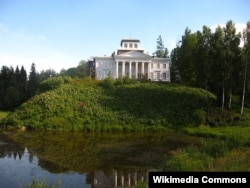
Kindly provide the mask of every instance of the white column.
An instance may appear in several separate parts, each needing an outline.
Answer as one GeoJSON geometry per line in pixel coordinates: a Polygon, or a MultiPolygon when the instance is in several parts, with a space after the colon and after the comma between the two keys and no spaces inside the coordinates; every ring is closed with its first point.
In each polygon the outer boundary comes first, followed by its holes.
{"type": "Polygon", "coordinates": [[[151,64],[152,63],[148,62],[148,79],[151,79],[151,64]]]}
{"type": "Polygon", "coordinates": [[[141,65],[141,78],[144,78],[144,62],[142,62],[141,65]]]}
{"type": "Polygon", "coordinates": [[[132,78],[132,62],[129,62],[129,78],[132,78]]]}
{"type": "Polygon", "coordinates": [[[115,171],[115,186],[117,186],[117,179],[118,181],[117,176],[117,171],[115,171]]]}
{"type": "Polygon", "coordinates": [[[130,188],[131,184],[131,178],[129,173],[128,175],[128,185],[130,188]]]}
{"type": "Polygon", "coordinates": [[[124,177],[125,176],[121,175],[121,185],[124,186],[124,177]]]}
{"type": "Polygon", "coordinates": [[[115,68],[116,69],[115,72],[115,78],[118,78],[119,73],[118,75],[118,73],[119,61],[116,61],[115,68]]]}
{"type": "Polygon", "coordinates": [[[122,78],[125,74],[125,62],[122,62],[122,78]]]}
{"type": "Polygon", "coordinates": [[[135,172],[134,177],[135,185],[137,185],[137,172],[135,172]]]}
{"type": "Polygon", "coordinates": [[[135,70],[135,78],[138,79],[138,62],[135,62],[135,67],[136,65],[135,70]]]}

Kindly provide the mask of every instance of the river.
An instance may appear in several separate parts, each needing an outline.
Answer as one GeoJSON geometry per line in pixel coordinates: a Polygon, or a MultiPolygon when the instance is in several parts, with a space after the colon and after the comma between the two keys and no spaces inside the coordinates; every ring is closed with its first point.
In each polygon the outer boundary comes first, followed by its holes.
{"type": "Polygon", "coordinates": [[[174,131],[127,133],[100,133],[78,132],[48,132],[27,131],[23,132],[0,132],[0,188],[20,188],[27,187],[34,180],[41,182],[43,181],[49,184],[56,185],[58,181],[61,188],[86,188],[136,187],[137,184],[143,182],[147,183],[147,176],[149,171],[159,171],[163,170],[165,162],[170,156],[171,151],[181,147],[185,147],[191,144],[196,144],[200,142],[199,138],[188,136],[174,131]]]}

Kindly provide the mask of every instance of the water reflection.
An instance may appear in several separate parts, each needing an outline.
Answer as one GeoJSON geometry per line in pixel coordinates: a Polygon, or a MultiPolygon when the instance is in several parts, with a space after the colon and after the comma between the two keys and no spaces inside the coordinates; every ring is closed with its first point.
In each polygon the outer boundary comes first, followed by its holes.
{"type": "Polygon", "coordinates": [[[148,171],[155,169],[159,170],[166,160],[169,152],[179,147],[183,147],[191,143],[198,143],[199,139],[173,132],[161,134],[143,133],[118,134],[110,133],[78,133],[68,132],[64,133],[40,132],[25,132],[23,133],[10,133],[0,135],[0,178],[5,180],[0,182],[0,187],[11,187],[15,188],[23,182],[27,183],[32,181],[32,179],[41,179],[45,177],[48,182],[56,183],[59,178],[62,182],[60,187],[91,187],[99,188],[122,187],[135,187],[138,182],[147,182],[148,178],[148,171]]]}
{"type": "Polygon", "coordinates": [[[109,175],[104,174],[104,172],[102,171],[97,171],[93,173],[89,173],[87,176],[87,183],[91,184],[93,188],[94,187],[97,188],[124,187],[136,187],[137,183],[140,182],[146,182],[147,184],[148,176],[148,170],[140,170],[142,169],[131,172],[126,172],[114,170],[111,171],[113,172],[109,175]]]}

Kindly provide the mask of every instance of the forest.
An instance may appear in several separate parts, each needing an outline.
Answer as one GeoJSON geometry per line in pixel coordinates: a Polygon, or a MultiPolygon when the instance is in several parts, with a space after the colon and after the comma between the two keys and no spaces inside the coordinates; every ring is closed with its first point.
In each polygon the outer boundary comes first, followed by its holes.
{"type": "Polygon", "coordinates": [[[220,106],[222,111],[226,108],[231,109],[233,105],[232,103],[233,98],[237,98],[238,104],[241,104],[241,113],[244,113],[244,106],[250,106],[250,84],[249,80],[250,76],[249,66],[250,32],[250,22],[247,23],[243,32],[236,33],[235,23],[230,19],[225,25],[225,27],[218,26],[213,33],[208,26],[203,26],[203,31],[192,32],[187,27],[181,40],[171,52],[171,81],[191,86],[205,89],[213,93],[218,97],[218,101],[217,105],[220,106]]]}
{"type": "Polygon", "coordinates": [[[81,60],[78,66],[74,68],[70,68],[66,70],[63,69],[58,73],[52,69],[42,70],[39,74],[36,70],[35,62],[31,64],[30,72],[28,74],[22,65],[21,69],[18,66],[14,69],[11,65],[10,67],[2,66],[0,73],[0,86],[1,90],[0,97],[1,98],[0,105],[0,110],[9,111],[13,110],[32,97],[40,93],[46,89],[46,87],[56,88],[65,81],[61,77],[66,77],[75,78],[73,77],[83,78],[89,76],[88,71],[88,66],[86,61],[81,60]],[[52,77],[54,79],[47,80],[52,77]]]}

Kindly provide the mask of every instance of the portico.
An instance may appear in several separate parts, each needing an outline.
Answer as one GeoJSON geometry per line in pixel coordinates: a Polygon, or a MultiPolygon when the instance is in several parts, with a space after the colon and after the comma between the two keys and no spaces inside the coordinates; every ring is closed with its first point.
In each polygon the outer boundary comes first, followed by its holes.
{"type": "Polygon", "coordinates": [[[116,61],[115,64],[115,78],[117,78],[127,76],[132,79],[142,79],[143,77],[146,79],[148,79],[148,73],[150,72],[150,68],[149,64],[152,62],[145,62],[127,61],[116,61]]]}

